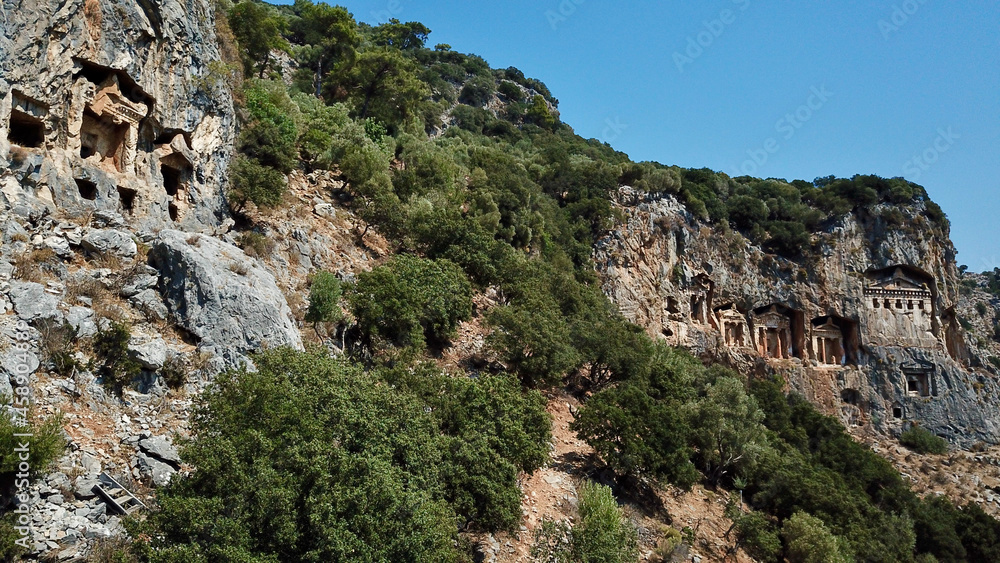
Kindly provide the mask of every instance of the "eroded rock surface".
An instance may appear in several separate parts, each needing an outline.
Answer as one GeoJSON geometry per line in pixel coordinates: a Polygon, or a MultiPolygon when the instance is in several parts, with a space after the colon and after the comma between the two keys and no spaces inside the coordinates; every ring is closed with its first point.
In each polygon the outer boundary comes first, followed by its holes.
{"type": "Polygon", "coordinates": [[[763,252],[736,233],[723,234],[695,220],[673,196],[651,196],[623,187],[618,202],[627,219],[596,245],[595,258],[606,292],[628,318],[647,328],[651,334],[704,355],[722,359],[746,373],[781,373],[793,388],[847,424],[893,434],[915,422],[961,445],[1000,441],[1000,389],[996,374],[987,371],[966,344],[955,309],[960,296],[954,249],[946,233],[936,232],[918,208],[906,209],[908,230],[891,229],[876,218],[862,225],[856,215],[846,215],[814,237],[813,249],[797,262],[763,252]]]}
{"type": "Polygon", "coordinates": [[[177,225],[194,230],[208,230],[217,225],[224,208],[222,185],[236,132],[231,96],[215,37],[213,2],[206,0],[151,2],[99,2],[95,0],[74,0],[63,2],[4,3],[0,24],[0,160],[0,200],[25,216],[44,208],[77,217],[98,211],[120,213],[130,222],[150,228],[177,225]]]}
{"type": "Polygon", "coordinates": [[[229,366],[236,365],[245,359],[244,355],[264,347],[290,346],[302,349],[301,338],[284,296],[276,285],[274,277],[236,247],[217,239],[165,229],[153,244],[149,254],[151,262],[161,272],[160,289],[174,319],[197,339],[201,348],[215,353],[229,366]]]}

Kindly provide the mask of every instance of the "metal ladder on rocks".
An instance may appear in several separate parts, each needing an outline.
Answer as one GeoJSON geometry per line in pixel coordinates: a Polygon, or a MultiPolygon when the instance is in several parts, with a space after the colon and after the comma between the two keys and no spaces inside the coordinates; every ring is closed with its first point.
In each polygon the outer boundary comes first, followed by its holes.
{"type": "Polygon", "coordinates": [[[128,516],[141,509],[147,509],[146,505],[116,480],[108,474],[102,472],[98,478],[99,482],[95,487],[95,489],[108,505],[123,515],[128,516]]]}

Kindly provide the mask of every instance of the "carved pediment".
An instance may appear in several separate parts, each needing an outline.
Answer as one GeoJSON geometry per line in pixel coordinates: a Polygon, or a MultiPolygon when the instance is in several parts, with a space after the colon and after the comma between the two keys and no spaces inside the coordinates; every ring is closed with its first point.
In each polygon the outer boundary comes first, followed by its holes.
{"type": "Polygon", "coordinates": [[[122,93],[117,75],[112,74],[100,86],[93,102],[88,105],[89,109],[99,116],[105,116],[117,123],[127,123],[132,126],[136,126],[147,114],[150,108],[145,104],[131,101],[122,93]]]}
{"type": "Polygon", "coordinates": [[[813,333],[818,336],[831,337],[842,337],[842,332],[840,328],[831,317],[825,324],[813,327],[813,333]]]}
{"type": "Polygon", "coordinates": [[[867,293],[875,294],[887,292],[903,292],[907,293],[920,294],[924,296],[930,296],[931,292],[928,281],[922,280],[917,276],[906,272],[902,267],[897,267],[893,270],[887,270],[870,274],[869,275],[870,280],[865,289],[867,293]]]}
{"type": "Polygon", "coordinates": [[[788,317],[776,312],[771,311],[755,316],[756,324],[763,327],[776,329],[781,328],[787,328],[791,325],[788,317]]]}
{"type": "Polygon", "coordinates": [[[911,360],[900,365],[900,370],[905,374],[928,374],[932,373],[937,369],[934,363],[918,360],[911,360]]]}

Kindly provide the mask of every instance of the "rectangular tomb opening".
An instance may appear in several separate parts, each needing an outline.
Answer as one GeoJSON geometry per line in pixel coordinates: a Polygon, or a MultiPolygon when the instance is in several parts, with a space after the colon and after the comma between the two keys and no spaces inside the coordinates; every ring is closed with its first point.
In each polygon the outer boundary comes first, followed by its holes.
{"type": "Polygon", "coordinates": [[[181,153],[175,153],[164,157],[160,161],[160,168],[164,189],[171,200],[168,205],[168,210],[171,220],[178,221],[186,208],[187,202],[187,190],[193,175],[193,167],[181,153]]]}
{"type": "Polygon", "coordinates": [[[15,109],[11,111],[10,120],[8,126],[8,141],[12,144],[27,148],[39,148],[43,145],[45,137],[45,126],[41,119],[15,109]]]}
{"type": "Polygon", "coordinates": [[[99,163],[111,166],[119,172],[123,171],[125,141],[130,127],[127,123],[116,124],[111,118],[98,116],[97,114],[87,110],[84,115],[81,131],[81,143],[80,156],[84,159],[95,157],[99,163]]]}
{"type": "MultiPolygon", "coordinates": [[[[765,358],[776,359],[789,359],[800,356],[793,337],[791,310],[786,307],[775,305],[755,310],[753,317],[753,323],[758,353],[765,358]]],[[[803,332],[800,328],[799,333],[803,332]]]]}
{"type": "Polygon", "coordinates": [[[88,180],[76,178],[75,181],[80,195],[83,199],[92,201],[97,199],[98,191],[97,186],[95,183],[88,180]]]}

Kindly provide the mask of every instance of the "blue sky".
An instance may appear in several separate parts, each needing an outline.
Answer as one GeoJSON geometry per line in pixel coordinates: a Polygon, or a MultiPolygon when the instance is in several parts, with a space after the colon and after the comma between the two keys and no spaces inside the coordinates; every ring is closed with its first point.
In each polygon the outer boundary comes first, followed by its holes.
{"type": "Polygon", "coordinates": [[[959,251],[958,261],[976,272],[1000,266],[997,218],[1000,214],[1000,8],[995,0],[827,0],[822,2],[742,0],[673,1],[527,0],[488,2],[445,0],[354,0],[341,2],[361,21],[380,24],[390,17],[425,23],[433,32],[429,44],[448,43],[457,51],[480,54],[494,67],[514,66],[544,81],[560,101],[561,118],[583,136],[599,138],[639,160],[789,179],[874,173],[885,177],[903,176],[926,187],[952,220],[952,238],[959,251]]]}

